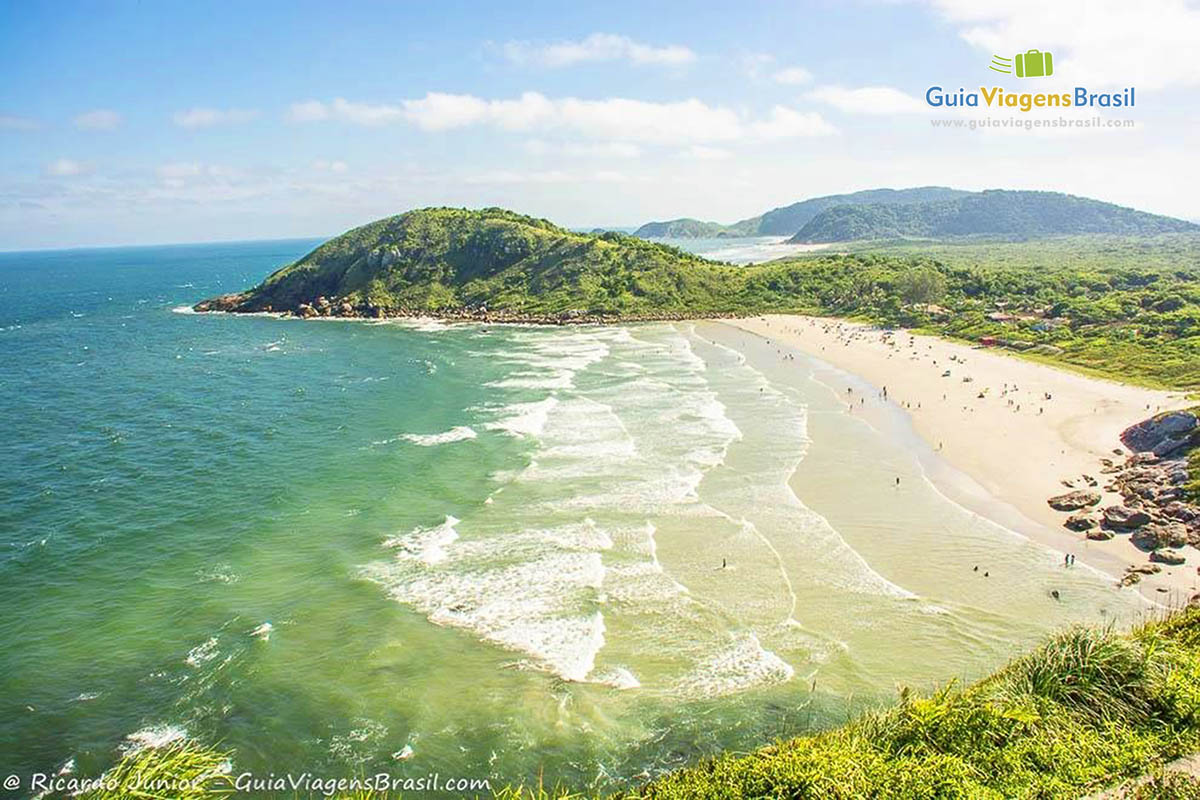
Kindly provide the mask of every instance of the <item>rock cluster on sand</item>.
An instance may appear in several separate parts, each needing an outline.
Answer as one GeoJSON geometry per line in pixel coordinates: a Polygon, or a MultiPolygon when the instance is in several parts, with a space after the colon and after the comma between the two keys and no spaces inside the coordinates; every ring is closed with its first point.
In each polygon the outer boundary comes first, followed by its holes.
{"type": "Polygon", "coordinates": [[[1158,563],[1130,569],[1121,583],[1128,585],[1139,581],[1142,575],[1158,572],[1158,564],[1177,566],[1187,561],[1186,547],[1200,547],[1200,507],[1189,497],[1185,486],[1189,481],[1188,458],[1191,451],[1200,446],[1200,424],[1195,413],[1188,411],[1172,411],[1153,417],[1128,428],[1121,434],[1121,441],[1132,452],[1121,465],[1105,458],[1102,473],[1111,477],[1104,489],[1121,495],[1122,502],[1104,507],[1098,514],[1090,510],[1101,502],[1101,494],[1089,491],[1076,491],[1050,498],[1048,502],[1055,510],[1076,511],[1063,523],[1068,529],[1085,533],[1089,539],[1110,539],[1116,534],[1129,534],[1130,542],[1142,551],[1150,553],[1150,560],[1158,563]]]}
{"type": "MultiPolygon", "coordinates": [[[[1097,505],[1101,500],[1101,496],[1098,492],[1083,490],[1078,490],[1050,498],[1048,502],[1052,508],[1062,511],[1077,511],[1088,507],[1097,505]]],[[[1078,519],[1078,515],[1071,518],[1078,519]]]]}

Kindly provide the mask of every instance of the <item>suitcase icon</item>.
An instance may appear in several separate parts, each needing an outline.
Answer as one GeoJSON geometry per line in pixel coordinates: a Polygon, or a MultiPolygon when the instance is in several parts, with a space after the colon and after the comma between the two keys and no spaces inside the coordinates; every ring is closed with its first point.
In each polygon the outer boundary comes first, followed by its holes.
{"type": "Polygon", "coordinates": [[[1015,55],[1015,69],[1017,77],[1036,77],[1051,76],[1053,72],[1053,65],[1052,54],[1048,51],[1044,53],[1035,49],[1031,49],[1024,53],[1015,55]]]}

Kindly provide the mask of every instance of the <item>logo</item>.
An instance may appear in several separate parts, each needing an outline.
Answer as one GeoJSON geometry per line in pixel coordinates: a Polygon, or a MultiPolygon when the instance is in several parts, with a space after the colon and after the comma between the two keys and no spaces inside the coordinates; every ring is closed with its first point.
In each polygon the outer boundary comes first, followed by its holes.
{"type": "Polygon", "coordinates": [[[1036,49],[1031,49],[1023,53],[1018,53],[1012,58],[997,55],[993,55],[989,68],[994,71],[1013,75],[1015,69],[1015,75],[1020,78],[1039,77],[1050,77],[1053,73],[1053,60],[1051,52],[1043,52],[1036,49]]]}

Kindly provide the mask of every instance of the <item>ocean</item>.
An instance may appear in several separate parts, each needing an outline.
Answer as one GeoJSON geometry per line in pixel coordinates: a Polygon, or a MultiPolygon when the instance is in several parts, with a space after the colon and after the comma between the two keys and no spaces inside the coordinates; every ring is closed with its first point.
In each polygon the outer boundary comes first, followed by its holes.
{"type": "MultiPolygon", "coordinates": [[[[121,752],[187,736],[232,750],[237,772],[456,776],[600,788],[619,787],[727,748],[740,750],[840,723],[857,711],[893,701],[899,684],[921,689],[980,676],[1055,629],[1075,621],[1127,621],[1146,611],[1140,596],[1081,566],[1065,571],[1062,557],[949,500],[926,475],[929,451],[899,414],[875,421],[846,411],[845,391],[873,391],[853,377],[717,322],[568,328],[447,325],[433,321],[315,321],[186,313],[201,298],[249,286],[317,244],[307,240],[0,254],[0,408],[6,429],[0,443],[0,748],[10,773],[71,769],[95,776],[121,752]]],[[[680,243],[740,263],[778,252],[769,241],[680,243]]]]}

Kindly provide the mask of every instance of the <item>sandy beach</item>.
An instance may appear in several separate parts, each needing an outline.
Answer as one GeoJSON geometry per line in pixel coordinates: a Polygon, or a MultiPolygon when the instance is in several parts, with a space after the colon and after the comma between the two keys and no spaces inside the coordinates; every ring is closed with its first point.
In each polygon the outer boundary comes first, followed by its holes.
{"type": "MultiPolygon", "coordinates": [[[[899,331],[889,333],[865,324],[795,315],[771,315],[723,322],[764,337],[782,348],[793,348],[870,382],[878,391],[869,396],[844,388],[847,413],[869,416],[890,404],[908,413],[914,429],[937,455],[930,460],[929,477],[951,498],[1019,532],[1120,579],[1128,566],[1148,564],[1148,555],[1132,545],[1127,534],[1098,542],[1062,527],[1067,515],[1050,508],[1046,499],[1074,488],[1089,488],[1084,475],[1094,478],[1103,492],[1102,457],[1115,458],[1122,430],[1158,411],[1190,405],[1183,394],[1151,390],[1082,376],[992,350],[899,331]]],[[[1146,578],[1138,585],[1147,598],[1162,604],[1186,603],[1197,587],[1196,558],[1146,578]]],[[[1120,495],[1105,491],[1101,507],[1120,502],[1120,495]]]]}

